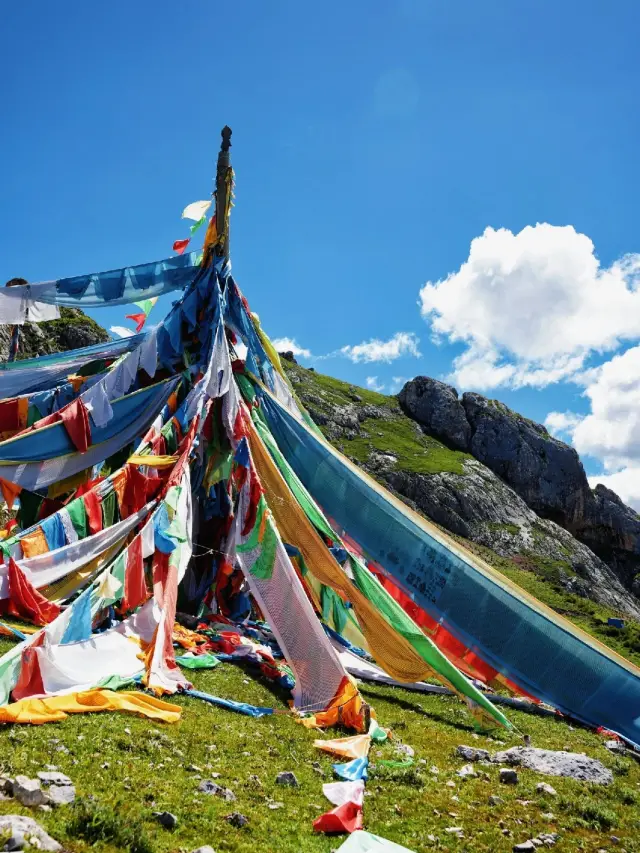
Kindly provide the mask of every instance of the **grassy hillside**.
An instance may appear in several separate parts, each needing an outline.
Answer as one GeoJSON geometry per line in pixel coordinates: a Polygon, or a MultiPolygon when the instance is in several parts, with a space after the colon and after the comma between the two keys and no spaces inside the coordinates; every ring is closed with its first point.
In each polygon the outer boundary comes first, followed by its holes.
{"type": "MultiPolygon", "coordinates": [[[[183,719],[175,725],[161,725],[126,715],[111,714],[77,715],[55,725],[3,727],[0,731],[0,771],[30,775],[52,763],[74,780],[80,805],[43,813],[17,806],[14,801],[0,801],[0,813],[32,814],[69,851],[152,853],[186,852],[208,843],[219,853],[331,853],[342,840],[312,833],[312,820],[330,807],[322,793],[322,783],[332,781],[331,756],[312,747],[315,735],[286,715],[287,696],[267,682],[247,677],[236,665],[224,664],[212,671],[195,673],[195,687],[219,696],[276,708],[284,713],[255,720],[188,698],[170,699],[183,708],[183,719]],[[229,802],[197,792],[199,781],[212,778],[232,790],[238,800],[229,802]],[[163,830],[151,813],[167,809],[179,818],[175,831],[163,830]],[[277,773],[293,769],[301,786],[293,790],[274,783],[277,773]],[[232,828],[223,818],[236,810],[250,819],[243,829],[232,828]]],[[[479,778],[464,780],[455,775],[464,763],[454,753],[460,743],[493,751],[522,743],[519,733],[494,732],[492,737],[476,734],[465,706],[453,697],[423,696],[395,688],[362,688],[384,725],[391,727],[397,739],[415,749],[414,763],[406,769],[375,765],[380,760],[402,761],[392,742],[373,748],[364,809],[366,829],[422,853],[438,850],[508,853],[513,845],[544,832],[559,832],[558,851],[593,851],[610,846],[609,835],[616,834],[627,853],[640,852],[640,765],[626,758],[612,756],[599,735],[556,720],[509,710],[506,714],[519,730],[530,735],[534,746],[579,751],[599,759],[614,772],[614,784],[605,788],[572,780],[551,778],[520,769],[518,786],[500,785],[498,766],[477,766],[479,778]],[[536,793],[536,784],[546,780],[557,790],[557,798],[536,793]],[[464,840],[444,831],[452,826],[463,827],[464,840]],[[491,807],[489,796],[498,794],[504,802],[491,807]]]]}

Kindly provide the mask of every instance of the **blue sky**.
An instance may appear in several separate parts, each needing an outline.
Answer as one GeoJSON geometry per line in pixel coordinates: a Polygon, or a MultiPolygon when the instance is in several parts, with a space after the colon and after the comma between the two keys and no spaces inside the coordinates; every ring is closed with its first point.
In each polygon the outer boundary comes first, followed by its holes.
{"type": "MultiPolygon", "coordinates": [[[[371,378],[390,390],[394,377],[453,376],[457,386],[495,396],[537,421],[561,412],[550,424],[582,452],[591,472],[627,478],[640,474],[640,451],[634,440],[640,388],[628,394],[640,331],[626,319],[635,306],[635,267],[620,272],[619,259],[639,250],[637,201],[640,187],[638,158],[640,61],[636,45],[640,11],[637,0],[618,0],[613,8],[593,0],[484,0],[357,0],[317,3],[246,0],[224,4],[195,0],[187,5],[161,0],[47,3],[39,0],[3,8],[1,179],[0,276],[43,280],[168,257],[174,240],[187,235],[180,213],[186,204],[210,194],[221,126],[231,124],[237,184],[232,224],[232,257],[236,277],[271,337],[292,339],[316,356],[347,350],[316,363],[317,369],[363,385],[371,378]],[[548,337],[562,337],[565,310],[571,345],[540,346],[540,329],[556,316],[548,337]],[[585,328],[608,312],[610,289],[624,290],[604,332],[585,328]],[[473,239],[481,237],[470,277],[462,271],[473,239]],[[566,230],[520,232],[540,222],[566,230]],[[352,349],[375,339],[387,348],[352,349]],[[420,302],[420,292],[427,281],[435,285],[420,302]],[[504,240],[484,230],[508,229],[504,240]],[[398,353],[393,361],[362,361],[398,353]],[[441,332],[438,345],[432,341],[435,321],[441,332]]],[[[125,308],[93,312],[105,326],[124,323],[125,308]]]]}

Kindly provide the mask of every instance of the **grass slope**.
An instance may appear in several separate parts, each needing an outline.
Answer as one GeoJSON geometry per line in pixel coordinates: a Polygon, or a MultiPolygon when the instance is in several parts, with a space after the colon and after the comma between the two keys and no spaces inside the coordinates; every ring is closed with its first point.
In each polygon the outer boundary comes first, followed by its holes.
{"type": "MultiPolygon", "coordinates": [[[[32,814],[68,851],[128,851],[132,853],[187,851],[208,843],[218,852],[328,853],[338,848],[341,840],[312,833],[312,820],[330,806],[322,794],[321,783],[332,780],[331,756],[312,747],[315,735],[284,714],[254,720],[185,697],[170,700],[184,709],[180,723],[166,726],[122,714],[77,715],[55,725],[3,727],[0,731],[0,763],[3,773],[33,775],[46,764],[54,764],[74,780],[82,807],[63,807],[46,814],[21,807],[12,801],[0,801],[0,812],[32,814]],[[234,791],[238,801],[231,803],[197,792],[199,781],[220,774],[216,781],[234,791]],[[174,831],[164,830],[151,815],[163,809],[174,813],[180,822],[174,831]],[[276,774],[293,769],[301,785],[298,790],[275,785],[276,774]],[[242,830],[231,827],[223,818],[235,810],[250,818],[242,830]],[[282,808],[269,810],[269,802],[284,803],[282,808]]],[[[571,727],[561,720],[537,718],[514,710],[506,713],[520,731],[529,733],[534,746],[581,751],[598,758],[614,772],[614,784],[606,788],[521,770],[518,786],[500,785],[497,766],[476,766],[482,776],[466,781],[455,775],[464,762],[454,755],[459,743],[494,750],[521,743],[518,734],[494,733],[496,740],[474,732],[468,711],[453,697],[423,696],[397,689],[363,687],[382,724],[391,727],[397,738],[415,749],[415,763],[408,771],[375,766],[366,787],[365,825],[368,830],[422,853],[433,850],[511,851],[513,845],[542,832],[559,832],[558,851],[593,851],[609,846],[608,836],[615,833],[628,853],[640,852],[640,764],[610,755],[597,734],[571,727]],[[551,782],[559,797],[537,795],[537,782],[551,782]],[[444,831],[451,826],[464,827],[464,841],[444,831]],[[493,793],[502,797],[505,803],[490,807],[488,800],[493,793]]],[[[196,673],[194,682],[200,690],[286,711],[286,696],[263,681],[247,677],[240,668],[225,663],[213,671],[196,673]]],[[[372,749],[371,761],[399,759],[392,742],[372,749]]]]}

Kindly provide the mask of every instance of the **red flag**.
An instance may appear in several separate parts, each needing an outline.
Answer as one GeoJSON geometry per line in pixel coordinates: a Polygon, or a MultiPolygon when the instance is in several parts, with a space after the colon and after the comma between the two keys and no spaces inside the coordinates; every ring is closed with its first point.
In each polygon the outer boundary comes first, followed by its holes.
{"type": "Polygon", "coordinates": [[[190,242],[190,239],[181,239],[183,240],[178,240],[174,242],[173,246],[173,250],[178,254],[182,254],[185,250],[190,242]]]}
{"type": "Polygon", "coordinates": [[[146,320],[147,315],[144,313],[138,313],[134,314],[126,315],[126,319],[132,319],[132,321],[136,323],[136,332],[140,332],[144,325],[146,320]]]}
{"type": "Polygon", "coordinates": [[[61,611],[59,606],[53,602],[48,601],[31,583],[26,577],[16,562],[10,557],[8,570],[9,590],[9,597],[8,602],[3,602],[4,608],[8,614],[39,625],[44,625],[49,623],[59,615],[61,611]]]}
{"type": "Polygon", "coordinates": [[[354,802],[347,802],[324,814],[317,818],[313,823],[314,832],[335,833],[350,833],[362,829],[363,823],[362,807],[354,802]]]}

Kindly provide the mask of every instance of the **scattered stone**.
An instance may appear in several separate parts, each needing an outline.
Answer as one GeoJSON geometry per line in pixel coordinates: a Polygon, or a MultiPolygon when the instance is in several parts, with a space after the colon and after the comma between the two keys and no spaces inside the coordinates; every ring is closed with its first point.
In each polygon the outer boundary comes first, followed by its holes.
{"type": "Polygon", "coordinates": [[[463,827],[448,827],[443,830],[447,833],[455,835],[459,838],[464,838],[464,834],[463,827]]]}
{"type": "Polygon", "coordinates": [[[550,822],[552,822],[555,820],[555,816],[553,812],[549,812],[547,813],[542,813],[541,816],[544,819],[550,822]]]}
{"type": "Polygon", "coordinates": [[[626,750],[624,744],[617,740],[607,740],[604,745],[608,750],[612,752],[624,754],[626,750]]]}
{"type": "Polygon", "coordinates": [[[241,828],[248,824],[248,818],[242,814],[237,812],[233,812],[232,814],[226,815],[224,819],[231,825],[237,828],[241,828]]]}
{"type": "Polygon", "coordinates": [[[492,795],[488,798],[488,802],[490,806],[495,806],[500,805],[504,803],[504,799],[501,797],[496,795],[492,795]]]}
{"type": "Polygon", "coordinates": [[[34,838],[37,842],[40,849],[54,853],[57,851],[62,851],[62,846],[53,838],[32,818],[19,815],[2,815],[0,818],[0,833],[4,834],[9,833],[14,836],[20,833],[25,837],[29,837],[30,846],[34,846],[34,838]]]}
{"type": "Polygon", "coordinates": [[[56,751],[65,754],[69,754],[69,750],[65,745],[61,744],[57,746],[56,751]]]}
{"type": "Polygon", "coordinates": [[[280,802],[270,802],[272,803],[268,803],[268,808],[272,810],[276,810],[284,807],[284,803],[280,802]]]}
{"type": "Polygon", "coordinates": [[[522,843],[514,845],[512,849],[514,853],[529,853],[529,851],[535,851],[536,847],[530,839],[522,843]]]}
{"type": "Polygon", "coordinates": [[[176,827],[178,823],[178,819],[175,815],[171,813],[166,811],[160,812],[153,812],[153,815],[156,819],[164,828],[172,830],[176,827]]]}
{"type": "Polygon", "coordinates": [[[439,773],[439,769],[437,766],[433,765],[429,768],[429,772],[433,775],[437,776],[439,773]]]}
{"type": "Polygon", "coordinates": [[[541,833],[538,837],[545,846],[550,847],[555,846],[560,836],[556,833],[541,833]]]}
{"type": "Polygon", "coordinates": [[[202,768],[201,768],[194,764],[188,764],[185,769],[189,772],[202,773],[202,768]]]}
{"type": "Polygon", "coordinates": [[[322,776],[324,775],[324,771],[322,767],[319,762],[315,761],[312,764],[312,769],[317,773],[322,776]]]}
{"type": "Polygon", "coordinates": [[[74,785],[55,785],[50,787],[47,793],[49,803],[53,806],[71,805],[76,799],[76,791],[74,785]]]}
{"type": "Polygon", "coordinates": [[[446,786],[451,788],[455,788],[455,782],[452,780],[450,780],[446,782],[446,786]]]}
{"type": "Polygon", "coordinates": [[[586,754],[547,750],[535,748],[514,747],[503,752],[496,753],[491,760],[496,763],[504,763],[514,766],[521,766],[547,775],[569,777],[598,784],[610,784],[613,780],[613,773],[598,760],[588,757],[586,754]]]}
{"type": "Polygon", "coordinates": [[[537,784],[536,788],[536,792],[540,794],[546,794],[550,796],[557,796],[557,792],[552,786],[547,783],[542,782],[537,784]]]}
{"type": "Polygon", "coordinates": [[[275,782],[278,784],[293,787],[299,787],[299,783],[295,775],[292,771],[284,771],[277,774],[275,782]]]}
{"type": "Polygon", "coordinates": [[[37,775],[41,782],[45,787],[52,786],[70,786],[73,784],[71,779],[67,775],[60,772],[52,771],[45,772],[38,772],[37,775]]]}
{"type": "Polygon", "coordinates": [[[25,776],[18,775],[13,784],[13,796],[23,805],[29,807],[35,807],[47,803],[49,799],[47,795],[41,788],[41,784],[39,779],[31,779],[25,776]]]}
{"type": "Polygon", "coordinates": [[[410,746],[402,743],[397,743],[395,746],[395,752],[406,755],[408,757],[414,757],[415,753],[414,749],[410,746]]]}
{"type": "Polygon", "coordinates": [[[18,851],[23,849],[25,845],[25,839],[24,834],[18,831],[13,833],[7,840],[4,845],[3,850],[6,851],[18,851]]]}
{"type": "Polygon", "coordinates": [[[198,785],[198,790],[203,793],[221,798],[228,802],[232,802],[236,800],[236,795],[228,788],[223,787],[210,780],[204,780],[198,785]]]}
{"type": "Polygon", "coordinates": [[[610,842],[615,845],[617,845],[621,842],[620,841],[619,837],[618,837],[614,835],[610,836],[610,842]]]}
{"type": "Polygon", "coordinates": [[[458,770],[456,775],[462,778],[476,778],[478,775],[471,764],[466,764],[459,770],[458,770]]]}
{"type": "Polygon", "coordinates": [[[508,768],[502,768],[500,771],[499,779],[502,784],[516,785],[518,782],[518,775],[516,771],[512,769],[508,768]]]}
{"type": "Polygon", "coordinates": [[[262,787],[262,784],[260,779],[257,775],[253,774],[251,774],[248,781],[253,785],[256,787],[262,787]]]}
{"type": "Polygon", "coordinates": [[[128,735],[131,735],[131,730],[129,727],[125,727],[124,729],[124,733],[128,735]]]}
{"type": "Polygon", "coordinates": [[[192,853],[216,853],[216,852],[212,847],[208,845],[204,845],[195,849],[192,853]]]}
{"type": "Polygon", "coordinates": [[[531,804],[534,801],[523,799],[517,799],[516,802],[520,805],[525,807],[531,804]]]}
{"type": "Polygon", "coordinates": [[[535,837],[535,838],[530,839],[536,848],[542,846],[543,844],[542,840],[539,838],[535,837]]]}
{"type": "Polygon", "coordinates": [[[456,750],[458,755],[467,761],[475,762],[477,761],[490,759],[490,754],[487,750],[475,748],[463,745],[459,745],[456,750]]]}

